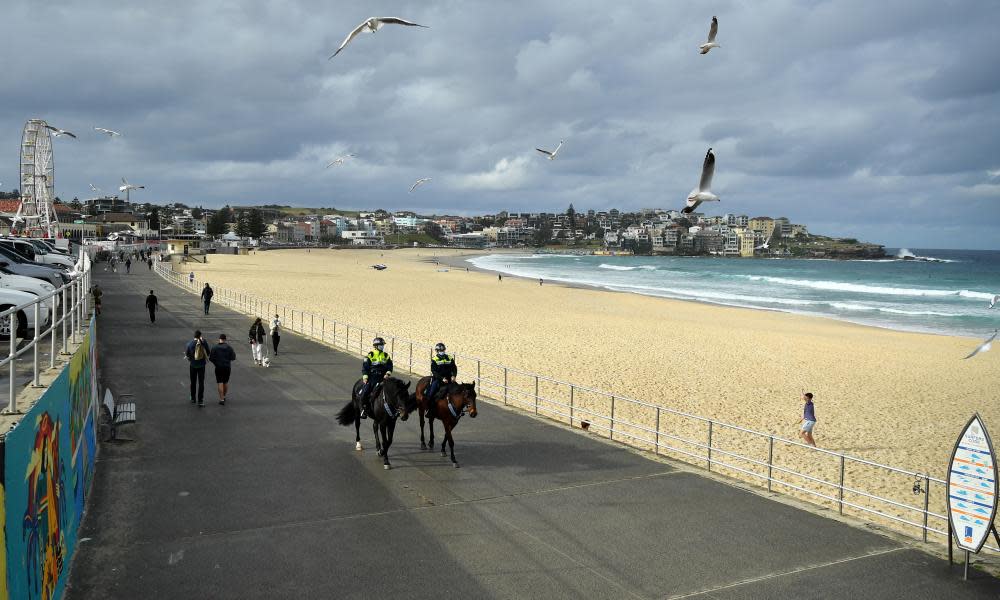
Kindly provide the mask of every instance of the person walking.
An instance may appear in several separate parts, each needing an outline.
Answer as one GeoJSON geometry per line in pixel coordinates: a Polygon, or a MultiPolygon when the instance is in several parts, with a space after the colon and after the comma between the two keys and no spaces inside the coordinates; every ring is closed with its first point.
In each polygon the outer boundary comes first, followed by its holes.
{"type": "Polygon", "coordinates": [[[185,352],[185,356],[189,363],[191,404],[197,403],[199,407],[204,406],[204,383],[206,366],[206,362],[210,352],[209,344],[202,338],[202,333],[199,329],[194,332],[194,338],[187,345],[185,352]]]}
{"type": "Polygon", "coordinates": [[[275,314],[273,319],[271,320],[270,329],[270,333],[274,354],[276,356],[278,356],[278,347],[281,339],[280,334],[282,324],[278,314],[275,314]]]}
{"type": "Polygon", "coordinates": [[[201,293],[201,297],[203,301],[204,305],[204,314],[208,316],[211,301],[214,295],[214,291],[207,282],[206,283],[201,293]]]}
{"type": "Polygon", "coordinates": [[[195,278],[193,271],[192,270],[189,274],[189,284],[193,286],[195,278]]]}
{"type": "Polygon", "coordinates": [[[158,305],[158,300],[154,293],[151,289],[150,292],[146,299],[145,304],[148,311],[151,324],[155,323],[156,317],[156,312],[158,305]]]}
{"type": "Polygon", "coordinates": [[[254,363],[259,366],[263,364],[264,352],[265,330],[260,317],[257,317],[251,326],[249,332],[249,337],[254,363]]]}
{"type": "Polygon", "coordinates": [[[151,272],[153,265],[153,260],[151,256],[149,257],[148,257],[146,261],[148,266],[148,268],[151,272]]]}
{"type": "Polygon", "coordinates": [[[799,433],[800,437],[808,444],[815,447],[816,445],[813,435],[813,430],[817,421],[815,413],[815,409],[813,401],[813,394],[809,392],[805,392],[802,397],[804,402],[803,415],[799,422],[801,425],[801,429],[799,433]]]}
{"type": "Polygon", "coordinates": [[[95,310],[96,315],[100,315],[102,306],[101,300],[104,293],[96,282],[91,289],[91,293],[93,297],[95,310]]]}
{"type": "Polygon", "coordinates": [[[130,273],[130,269],[132,262],[132,257],[127,257],[125,263],[126,269],[126,273],[129,274],[130,273]]]}
{"type": "Polygon", "coordinates": [[[227,336],[224,334],[220,334],[217,345],[212,348],[209,354],[209,360],[215,367],[215,374],[218,390],[220,405],[225,405],[229,388],[229,383],[231,372],[231,362],[237,359],[234,349],[227,342],[227,336]]]}

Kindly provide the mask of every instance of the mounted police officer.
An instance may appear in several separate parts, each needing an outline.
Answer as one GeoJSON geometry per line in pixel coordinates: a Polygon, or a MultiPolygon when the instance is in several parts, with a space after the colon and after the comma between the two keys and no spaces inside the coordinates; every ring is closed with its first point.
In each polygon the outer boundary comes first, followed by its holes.
{"type": "Polygon", "coordinates": [[[457,375],[457,366],[453,357],[447,354],[445,344],[440,342],[436,344],[434,349],[435,353],[432,357],[431,362],[431,381],[425,390],[424,395],[428,400],[433,400],[437,392],[442,388],[442,384],[446,385],[452,383],[455,379],[457,375]]]}
{"type": "Polygon", "coordinates": [[[370,399],[381,384],[384,379],[391,376],[393,367],[390,355],[384,351],[385,343],[384,339],[380,337],[375,337],[372,343],[374,349],[367,354],[362,364],[362,374],[363,386],[359,393],[362,407],[361,418],[365,419],[372,410],[370,399]]]}

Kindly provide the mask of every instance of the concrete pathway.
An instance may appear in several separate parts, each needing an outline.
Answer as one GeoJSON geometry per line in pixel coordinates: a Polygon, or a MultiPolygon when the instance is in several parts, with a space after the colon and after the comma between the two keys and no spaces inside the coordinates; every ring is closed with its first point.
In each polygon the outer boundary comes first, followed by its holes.
{"type": "Polygon", "coordinates": [[[334,422],[361,367],[358,359],[286,333],[273,368],[252,367],[245,341],[250,319],[219,307],[205,318],[197,299],[143,269],[128,276],[97,273],[106,298],[98,329],[102,383],[116,392],[136,395],[139,422],[120,431],[133,440],[104,445],[83,531],[66,598],[726,598],[997,598],[1000,582],[977,572],[973,581],[961,582],[961,569],[892,540],[648,458],[625,448],[481,402],[479,419],[463,419],[456,431],[457,470],[437,453],[420,451],[416,419],[399,424],[391,456],[395,469],[383,471],[368,428],[362,430],[366,451],[353,451],[353,431],[334,422]],[[238,355],[229,403],[219,407],[210,386],[202,409],[188,403],[188,367],[181,352],[196,327],[214,341],[220,331],[229,334],[238,355]],[[142,304],[151,287],[162,301],[157,323],[150,326],[142,304]]]}

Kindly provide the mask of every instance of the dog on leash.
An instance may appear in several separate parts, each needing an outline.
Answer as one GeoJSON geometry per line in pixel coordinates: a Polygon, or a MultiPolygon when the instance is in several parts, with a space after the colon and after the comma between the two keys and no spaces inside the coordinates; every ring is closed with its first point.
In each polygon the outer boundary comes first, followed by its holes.
{"type": "Polygon", "coordinates": [[[271,363],[271,361],[269,357],[264,357],[262,361],[262,366],[265,367],[269,367],[271,363]]]}

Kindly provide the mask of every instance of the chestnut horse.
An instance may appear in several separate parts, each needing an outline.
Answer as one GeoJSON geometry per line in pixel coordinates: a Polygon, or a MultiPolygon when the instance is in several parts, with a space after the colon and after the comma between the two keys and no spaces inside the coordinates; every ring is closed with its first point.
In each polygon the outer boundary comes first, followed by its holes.
{"type": "Polygon", "coordinates": [[[437,398],[432,401],[424,396],[424,392],[431,381],[431,377],[423,377],[417,382],[416,391],[410,398],[417,403],[421,433],[421,449],[434,450],[434,436],[433,423],[434,419],[440,420],[444,426],[445,432],[441,447],[441,455],[446,457],[445,444],[449,444],[451,461],[456,469],[460,467],[455,458],[452,431],[457,425],[462,415],[467,412],[472,419],[477,416],[475,383],[460,384],[452,383],[443,385],[436,394],[437,398]],[[429,445],[425,443],[424,432],[424,425],[425,415],[430,427],[430,438],[429,445]]]}
{"type": "MultiPolygon", "coordinates": [[[[407,421],[409,412],[413,411],[413,395],[408,393],[410,383],[391,377],[384,380],[371,394],[372,414],[368,415],[372,422],[378,456],[383,456],[384,469],[389,470],[391,466],[388,457],[389,448],[392,443],[394,430],[397,418],[407,421]]],[[[363,450],[360,440],[361,408],[360,390],[363,386],[363,381],[359,379],[353,387],[352,398],[337,415],[338,422],[344,426],[354,424],[356,428],[356,450],[363,450]]]]}

